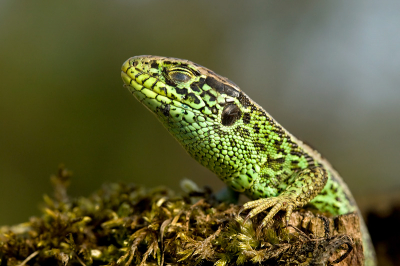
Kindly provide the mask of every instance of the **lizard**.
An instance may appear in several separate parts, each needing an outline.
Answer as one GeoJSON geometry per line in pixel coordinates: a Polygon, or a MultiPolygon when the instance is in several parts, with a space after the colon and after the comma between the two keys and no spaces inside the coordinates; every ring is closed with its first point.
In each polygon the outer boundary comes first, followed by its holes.
{"type": "Polygon", "coordinates": [[[293,210],[309,203],[322,212],[327,212],[333,215],[340,215],[352,212],[359,212],[365,259],[365,265],[375,265],[375,255],[367,229],[353,196],[344,181],[327,160],[318,152],[295,137],[284,128],[268,113],[259,105],[251,99],[233,82],[200,65],[188,60],[169,57],[145,55],[129,58],[121,67],[121,76],[125,87],[146,107],[157,117],[164,126],[194,159],[217,175],[233,191],[247,195],[252,200],[244,204],[239,213],[243,210],[249,210],[245,220],[253,217],[268,209],[268,213],[262,221],[260,228],[267,226],[278,211],[286,211],[285,220],[287,225],[293,210]]]}

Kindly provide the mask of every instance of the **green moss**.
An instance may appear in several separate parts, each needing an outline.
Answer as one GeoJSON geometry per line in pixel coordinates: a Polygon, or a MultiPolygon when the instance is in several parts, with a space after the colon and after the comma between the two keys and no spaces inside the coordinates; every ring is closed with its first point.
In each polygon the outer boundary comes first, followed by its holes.
{"type": "Polygon", "coordinates": [[[219,265],[245,265],[269,262],[273,265],[285,264],[289,261],[306,262],[311,259],[315,241],[295,233],[290,234],[282,226],[281,219],[277,219],[272,226],[259,232],[255,230],[263,217],[248,220],[245,224],[241,217],[237,217],[239,206],[231,204],[219,203],[214,200],[210,193],[191,195],[179,195],[166,188],[147,189],[133,184],[114,183],[105,185],[90,197],[70,198],[67,193],[71,172],[61,167],[56,175],[51,177],[55,192],[53,197],[44,196],[43,216],[39,217],[32,217],[28,222],[10,227],[0,228],[0,265],[135,265],[219,265]]]}

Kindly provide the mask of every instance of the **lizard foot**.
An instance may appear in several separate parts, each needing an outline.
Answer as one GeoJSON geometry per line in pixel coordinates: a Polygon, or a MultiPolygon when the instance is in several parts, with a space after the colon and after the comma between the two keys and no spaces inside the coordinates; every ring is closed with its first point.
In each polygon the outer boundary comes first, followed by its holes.
{"type": "Polygon", "coordinates": [[[313,167],[302,170],[294,176],[294,181],[279,195],[275,197],[264,198],[249,202],[243,205],[239,213],[244,210],[248,209],[252,209],[245,218],[246,221],[270,207],[272,208],[262,222],[259,228],[262,228],[272,221],[272,219],[279,210],[286,210],[285,222],[286,220],[286,227],[289,222],[291,214],[294,208],[301,207],[306,204],[322,191],[328,179],[328,176],[326,170],[320,167],[313,167]]]}
{"type": "Polygon", "coordinates": [[[297,205],[294,199],[288,195],[280,195],[280,196],[268,198],[264,198],[253,201],[248,202],[244,204],[242,208],[239,211],[239,215],[243,210],[252,209],[245,218],[244,222],[260,213],[269,208],[272,207],[272,208],[267,215],[262,221],[257,231],[259,231],[270,223],[277,212],[281,210],[286,210],[286,217],[285,215],[286,226],[288,225],[293,209],[297,207],[297,205]]]}

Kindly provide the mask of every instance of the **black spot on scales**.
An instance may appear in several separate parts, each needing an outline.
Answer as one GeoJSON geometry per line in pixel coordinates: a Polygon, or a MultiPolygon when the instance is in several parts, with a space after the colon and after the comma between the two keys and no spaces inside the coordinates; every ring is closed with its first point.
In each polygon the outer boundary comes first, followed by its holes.
{"type": "Polygon", "coordinates": [[[242,134],[247,135],[245,136],[250,136],[250,132],[245,128],[241,128],[242,134]]]}
{"type": "Polygon", "coordinates": [[[245,96],[242,92],[240,92],[239,97],[239,101],[242,105],[242,106],[246,108],[247,107],[251,105],[249,98],[245,96]]]}
{"type": "Polygon", "coordinates": [[[190,88],[193,90],[191,91],[200,92],[200,90],[196,83],[194,83],[190,85],[190,88]]]}
{"type": "Polygon", "coordinates": [[[168,104],[161,108],[162,111],[165,116],[169,116],[170,112],[170,105],[168,104]]]}
{"type": "Polygon", "coordinates": [[[198,80],[200,81],[196,84],[200,87],[202,87],[205,83],[205,81],[206,79],[202,77],[198,80]]]}
{"type": "Polygon", "coordinates": [[[151,86],[151,87],[153,90],[156,84],[157,84],[158,80],[156,80],[151,86]]]}
{"type": "Polygon", "coordinates": [[[291,151],[290,154],[296,156],[300,157],[304,154],[303,153],[296,151],[291,151]]]}
{"type": "Polygon", "coordinates": [[[165,78],[165,82],[167,85],[175,87],[177,85],[175,83],[171,81],[168,77],[168,73],[167,75],[164,71],[163,73],[165,78]]]}
{"type": "Polygon", "coordinates": [[[229,85],[225,84],[224,83],[219,81],[213,77],[212,76],[208,76],[205,81],[205,83],[215,90],[220,93],[224,93],[230,96],[235,97],[239,97],[239,91],[229,85]]]}
{"type": "Polygon", "coordinates": [[[226,84],[224,84],[224,90],[227,95],[234,97],[239,97],[239,92],[234,88],[226,84]]]}
{"type": "Polygon", "coordinates": [[[190,69],[188,67],[188,64],[184,63],[181,62],[179,65],[180,66],[184,68],[190,69]]]}
{"type": "Polygon", "coordinates": [[[319,194],[319,195],[326,196],[327,194],[327,192],[325,191],[321,191],[319,194]]]}
{"type": "Polygon", "coordinates": [[[254,145],[257,149],[258,147],[261,151],[265,151],[266,149],[265,145],[259,142],[254,142],[254,145]]]}
{"type": "Polygon", "coordinates": [[[276,148],[277,147],[281,146],[283,142],[281,141],[275,140],[274,145],[275,143],[276,148]]]}
{"type": "Polygon", "coordinates": [[[193,93],[189,93],[188,95],[187,93],[187,98],[191,100],[196,104],[200,104],[200,99],[198,99],[198,97],[193,93]]]}
{"type": "Polygon", "coordinates": [[[243,116],[243,123],[248,124],[250,123],[251,118],[249,113],[245,113],[243,116]]]}
{"type": "Polygon", "coordinates": [[[280,164],[284,163],[285,162],[285,158],[279,158],[275,159],[275,163],[276,162],[280,164]]]}
{"type": "Polygon", "coordinates": [[[188,90],[185,88],[179,89],[181,88],[175,87],[176,92],[179,94],[184,95],[188,93],[188,90]]]}
{"type": "Polygon", "coordinates": [[[200,97],[204,99],[204,98],[207,94],[209,97],[208,101],[211,102],[216,101],[216,97],[208,91],[203,91],[200,95],[200,97]]]}
{"type": "Polygon", "coordinates": [[[161,87],[160,90],[163,91],[165,96],[167,95],[167,91],[166,87],[161,87]]]}
{"type": "Polygon", "coordinates": [[[207,85],[221,93],[224,91],[224,84],[220,82],[213,77],[212,76],[208,76],[205,81],[207,85]]]}
{"type": "Polygon", "coordinates": [[[158,63],[154,61],[154,62],[151,63],[151,68],[159,69],[157,68],[159,67],[158,63]]]}

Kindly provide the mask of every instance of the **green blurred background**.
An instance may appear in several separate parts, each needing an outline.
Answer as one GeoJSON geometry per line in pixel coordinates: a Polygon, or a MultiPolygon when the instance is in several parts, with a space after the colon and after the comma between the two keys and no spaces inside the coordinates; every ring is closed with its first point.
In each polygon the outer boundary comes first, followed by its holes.
{"type": "Polygon", "coordinates": [[[400,104],[400,2],[375,1],[235,1],[110,1],[98,0],[76,1],[22,1],[0,0],[0,225],[24,222],[29,216],[41,214],[38,207],[43,195],[52,193],[49,177],[61,162],[74,171],[70,194],[75,196],[88,195],[106,182],[133,182],[149,186],[165,185],[178,190],[180,179],[187,177],[202,185],[211,185],[215,190],[224,186],[213,174],[192,160],[156,119],[121,86],[120,67],[125,60],[133,55],[152,54],[189,59],[230,78],[296,136],[310,143],[329,159],[343,176],[364,210],[375,206],[383,196],[400,194],[399,164],[400,104]]]}

